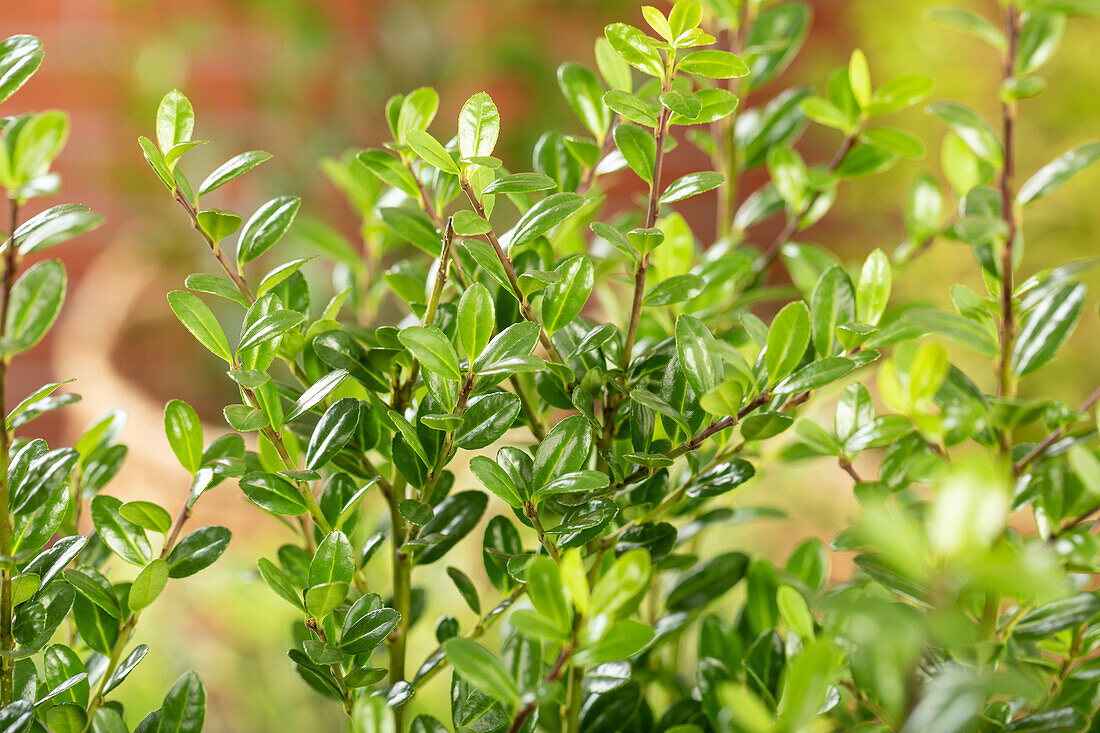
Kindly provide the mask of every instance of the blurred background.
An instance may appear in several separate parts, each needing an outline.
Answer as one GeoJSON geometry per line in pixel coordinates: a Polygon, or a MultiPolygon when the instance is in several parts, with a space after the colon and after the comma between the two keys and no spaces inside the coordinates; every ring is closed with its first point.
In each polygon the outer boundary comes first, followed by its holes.
{"type": "MultiPolygon", "coordinates": [[[[56,107],[71,113],[71,139],[56,165],[64,179],[60,201],[84,202],[107,215],[107,224],[59,252],[70,270],[70,296],[52,338],[19,360],[11,382],[13,399],[52,379],[75,377],[84,402],[34,424],[51,439],[71,439],[100,412],[118,405],[129,411],[130,458],[112,492],[177,505],[189,483],[163,439],[161,406],[173,396],[192,402],[208,424],[207,439],[226,429],[219,408],[234,398],[231,383],[173,318],[163,297],[191,272],[210,269],[210,255],[146,166],[135,141],[138,135],[151,135],[157,101],[173,86],[185,91],[197,110],[195,138],[213,141],[189,155],[185,166],[194,181],[240,150],[263,149],[276,154],[259,172],[217,192],[215,205],[245,213],[277,193],[300,194],[304,212],[355,238],[358,221],[318,168],[319,159],[388,140],[382,109],[387,97],[425,84],[438,88],[442,99],[436,125],[449,138],[461,103],[475,91],[488,90],[500,107],[503,121],[499,153],[513,169],[530,169],[530,147],[542,130],[580,131],[556,87],[555,70],[566,59],[593,65],[593,42],[606,23],[619,20],[642,24],[638,3],[627,0],[57,0],[3,0],[4,35],[29,32],[43,39],[47,56],[39,72],[3,109],[5,114],[56,107]]],[[[153,707],[181,670],[196,669],[211,695],[207,729],[212,733],[341,729],[332,707],[301,683],[284,655],[295,613],[251,575],[256,557],[288,539],[226,487],[202,501],[192,527],[217,520],[236,532],[232,548],[210,571],[171,585],[137,630],[153,649],[139,671],[119,691],[134,722],[153,707]]],[[[867,54],[876,84],[904,72],[928,73],[937,80],[933,98],[962,98],[991,117],[996,113],[997,58],[978,43],[926,21],[927,0],[813,0],[815,19],[808,44],[788,73],[742,104],[754,106],[794,83],[822,88],[827,74],[859,46],[867,54]]],[[[1020,178],[1099,131],[1100,78],[1095,59],[1100,23],[1070,22],[1061,52],[1045,69],[1051,90],[1021,107],[1020,178]]],[[[886,175],[846,184],[831,215],[801,237],[853,258],[879,247],[890,253],[902,240],[901,205],[910,180],[925,170],[937,171],[942,128],[917,107],[889,121],[921,135],[929,151],[925,161],[906,161],[886,175]]],[[[734,500],[793,508],[791,519],[722,533],[724,543],[783,556],[797,536],[829,536],[848,510],[849,480],[831,463],[773,472],[757,480],[734,500]]],[[[1028,212],[1024,273],[1096,253],[1098,166],[1028,212]]],[[[982,289],[970,254],[943,242],[895,279],[895,293],[947,302],[947,284],[960,281],[982,289]]],[[[1043,372],[1050,396],[1075,404],[1096,385],[1097,318],[1090,309],[1064,357],[1043,372]]],[[[434,566],[416,577],[429,588],[427,616],[453,612],[465,626],[473,620],[448,581],[433,583],[434,566]]],[[[838,142],[836,132],[811,128],[798,147],[809,162],[829,159],[838,142]]],[[[684,212],[703,245],[714,232],[712,196],[699,196],[684,212]]],[[[707,166],[704,158],[684,144],[667,178],[707,166]]],[[[455,557],[480,573],[480,531],[475,531],[455,557]]],[[[434,647],[430,624],[422,622],[413,644],[412,665],[434,647]]],[[[445,699],[444,674],[413,705],[445,699]]],[[[995,0],[973,0],[968,6],[994,11],[995,0]]]]}

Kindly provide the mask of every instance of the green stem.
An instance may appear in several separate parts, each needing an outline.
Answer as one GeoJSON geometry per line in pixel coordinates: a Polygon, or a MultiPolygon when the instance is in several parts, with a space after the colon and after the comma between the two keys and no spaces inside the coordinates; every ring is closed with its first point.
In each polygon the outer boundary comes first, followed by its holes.
{"type": "Polygon", "coordinates": [[[560,563],[560,553],[557,547],[547,534],[542,524],[536,508],[530,501],[526,501],[524,505],[524,513],[531,521],[537,533],[538,540],[554,561],[560,563]]]}

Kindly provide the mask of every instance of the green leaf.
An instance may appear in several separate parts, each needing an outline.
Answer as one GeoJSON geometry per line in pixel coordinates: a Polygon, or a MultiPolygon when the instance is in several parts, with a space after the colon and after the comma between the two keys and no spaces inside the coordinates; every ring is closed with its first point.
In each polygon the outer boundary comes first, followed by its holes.
{"type": "Polygon", "coordinates": [[[60,244],[79,235],[98,228],[106,219],[103,215],[79,204],[62,204],[50,208],[32,217],[17,227],[14,238],[18,245],[18,250],[21,255],[31,254],[60,244]]]}
{"type": "Polygon", "coordinates": [[[1064,33],[1066,18],[1062,13],[1035,12],[1026,14],[1017,44],[1016,73],[1022,75],[1035,71],[1052,57],[1061,43],[1064,33]]]}
{"type": "Polygon", "coordinates": [[[516,173],[494,180],[483,189],[482,194],[493,194],[526,193],[556,188],[556,183],[548,176],[538,173],[516,173]]]}
{"type": "Polygon", "coordinates": [[[166,153],[177,144],[187,142],[191,139],[194,125],[194,113],[191,103],[179,90],[172,90],[163,97],[159,105],[156,116],[156,134],[159,147],[162,152],[166,153]]]}
{"type": "Polygon", "coordinates": [[[776,386],[774,392],[783,394],[796,393],[819,388],[836,380],[853,371],[856,365],[852,360],[842,357],[827,357],[810,363],[795,372],[776,386]]]}
{"type": "Polygon", "coordinates": [[[851,53],[848,69],[849,86],[853,96],[860,108],[866,110],[871,102],[872,88],[868,63],[865,55],[860,49],[856,49],[851,53]]]}
{"type": "Polygon", "coordinates": [[[511,478],[495,461],[484,456],[475,456],[470,460],[469,467],[471,471],[487,489],[511,506],[517,509],[523,509],[524,500],[511,478]]]}
{"type": "Polygon", "coordinates": [[[387,414],[391,422],[400,433],[409,446],[425,465],[429,466],[434,463],[428,459],[425,449],[415,429],[404,416],[393,410],[389,410],[387,414]]]}
{"type": "Polygon", "coordinates": [[[262,558],[258,561],[259,571],[266,584],[278,595],[303,612],[306,610],[300,595],[295,589],[285,572],[266,559],[262,558]]]}
{"type": "Polygon", "coordinates": [[[152,557],[150,545],[143,529],[120,515],[122,502],[117,498],[101,494],[93,497],[90,503],[90,510],[92,521],[101,540],[120,558],[133,565],[143,567],[151,561],[152,557]]]}
{"type": "Polygon", "coordinates": [[[679,63],[679,70],[689,73],[698,74],[713,79],[726,79],[747,76],[750,72],[749,67],[737,56],[730,52],[716,49],[705,49],[687,53],[679,63]]]}
{"type": "Polygon", "coordinates": [[[700,294],[705,288],[706,284],[703,279],[695,275],[676,275],[659,283],[648,291],[643,298],[643,304],[649,306],[665,306],[690,300],[700,294]]]}
{"type": "Polygon", "coordinates": [[[415,326],[404,329],[398,335],[399,340],[421,364],[423,368],[445,379],[459,381],[463,378],[459,367],[457,353],[447,336],[435,325],[427,326],[415,326]]]}
{"type": "Polygon", "coordinates": [[[340,531],[335,531],[328,534],[318,546],[314,557],[310,563],[308,577],[309,586],[316,586],[328,583],[340,583],[349,584],[353,578],[355,567],[352,548],[350,543],[346,536],[340,531]]]}
{"type": "Polygon", "coordinates": [[[443,646],[447,659],[458,673],[474,687],[494,699],[499,699],[513,707],[519,702],[520,694],[515,681],[508,671],[493,653],[474,641],[462,638],[449,639],[443,646]]]}
{"type": "Polygon", "coordinates": [[[633,81],[629,65],[615,51],[605,36],[596,39],[595,48],[595,55],[598,69],[606,84],[613,89],[628,92],[632,91],[633,81]]]}
{"type": "Polygon", "coordinates": [[[289,423],[309,411],[327,397],[348,375],[348,371],[344,369],[336,369],[315,382],[301,394],[290,413],[286,415],[285,422],[289,423]]]}
{"type": "Polygon", "coordinates": [[[197,217],[201,228],[213,242],[218,243],[238,230],[243,222],[242,218],[235,213],[213,209],[198,211],[197,217]]]}
{"type": "Polygon", "coordinates": [[[40,65],[44,56],[42,45],[38,39],[31,35],[22,34],[11,36],[0,42],[0,102],[5,101],[27,81],[40,65]]]}
{"type": "Polygon", "coordinates": [[[1004,163],[1004,152],[999,139],[988,123],[972,109],[956,102],[940,101],[929,106],[928,111],[942,120],[966,145],[977,157],[998,167],[1004,163]]]}
{"type": "Polygon", "coordinates": [[[114,594],[108,581],[96,572],[91,570],[82,570],[74,568],[67,568],[61,572],[63,577],[76,591],[109,614],[112,618],[121,619],[122,613],[118,598],[114,594]]]}
{"type": "Polygon", "coordinates": [[[296,311],[284,309],[265,314],[248,324],[246,329],[242,333],[237,348],[238,354],[266,343],[273,341],[299,325],[304,319],[304,315],[296,311]]]}
{"type": "Polygon", "coordinates": [[[580,469],[586,462],[592,447],[591,427],[583,416],[575,415],[566,418],[552,428],[539,445],[535,455],[532,487],[537,489],[547,485],[554,477],[580,469]]]}
{"type": "Polygon", "coordinates": [[[446,173],[458,175],[460,171],[458,166],[443,146],[431,135],[424,130],[414,129],[407,132],[406,141],[417,155],[428,164],[446,173]]]}
{"type": "Polygon", "coordinates": [[[300,199],[295,196],[283,195],[270,200],[257,209],[245,225],[239,240],[237,258],[239,268],[256,259],[279,241],[291,226],[300,206],[300,199]]]}
{"type": "Polygon", "coordinates": [[[652,183],[656,156],[656,145],[654,137],[636,125],[626,124],[619,124],[614,131],[614,139],[617,147],[631,169],[646,183],[652,183]]]}
{"type": "Polygon", "coordinates": [[[1007,48],[1007,43],[1002,32],[985,18],[971,11],[962,8],[942,7],[928,10],[927,15],[930,20],[952,28],[983,41],[998,50],[1003,51],[1007,48]]]}
{"type": "Polygon", "coordinates": [[[881,250],[876,249],[868,257],[863,266],[855,295],[856,301],[856,317],[859,322],[872,325],[877,325],[888,304],[891,288],[892,273],[889,259],[881,250]]]}
{"type": "Polygon", "coordinates": [[[476,450],[487,447],[502,437],[518,417],[521,407],[520,398],[516,395],[504,392],[495,392],[476,396],[470,400],[462,416],[462,426],[455,430],[454,438],[456,446],[469,450],[476,450]]]}
{"type": "Polygon", "coordinates": [[[125,503],[120,507],[119,512],[122,517],[143,528],[167,535],[173,521],[169,512],[159,505],[148,501],[131,501],[125,503]]]}
{"type": "Polygon", "coordinates": [[[202,196],[216,189],[240,176],[273,157],[270,153],[256,150],[242,153],[225,162],[208,176],[199,187],[198,194],[202,196]]]}
{"type": "MultiPolygon", "coordinates": [[[[612,624],[602,636],[593,643],[585,645],[573,658],[573,663],[579,667],[588,667],[613,662],[631,657],[642,651],[655,637],[654,629],[643,623],[629,619],[623,619],[612,624]]],[[[612,712],[611,717],[619,717],[612,712]]],[[[590,730],[602,728],[587,728],[590,730]]]]}
{"type": "Polygon", "coordinates": [[[680,124],[697,120],[702,110],[702,101],[696,93],[680,89],[660,94],[661,104],[675,115],[677,120],[682,120],[680,124]]]}
{"type": "Polygon", "coordinates": [[[339,400],[332,404],[322,416],[314,430],[307,447],[305,464],[307,470],[318,470],[332,460],[349,441],[357,428],[359,420],[359,402],[354,398],[347,397],[339,400]]]}
{"type": "Polygon", "coordinates": [[[544,292],[541,309],[543,324],[548,334],[553,334],[574,320],[580,313],[590,296],[595,280],[595,271],[590,259],[582,254],[567,259],[554,270],[561,278],[556,282],[551,284],[544,292]]]}
{"type": "Polygon", "coordinates": [[[795,301],[786,305],[776,316],[769,330],[767,348],[764,354],[770,384],[774,385],[792,372],[800,363],[810,341],[810,313],[804,301],[795,301]]]}
{"type": "Polygon", "coordinates": [[[623,23],[614,23],[605,27],[605,36],[611,47],[623,60],[640,71],[650,76],[662,78],[664,74],[663,64],[660,54],[649,39],[638,29],[623,23]]]}
{"type": "Polygon", "coordinates": [[[855,319],[856,315],[855,292],[847,273],[840,266],[833,266],[820,278],[811,295],[811,323],[813,344],[819,356],[831,356],[838,353],[841,348],[836,332],[837,327],[855,319]]]}
{"type": "Polygon", "coordinates": [[[783,200],[793,211],[798,212],[802,210],[803,204],[810,192],[808,172],[804,162],[797,152],[788,146],[776,146],[769,150],[767,156],[767,166],[775,189],[783,200]]]}
{"type": "Polygon", "coordinates": [[[925,148],[920,139],[911,133],[895,128],[876,128],[862,133],[861,140],[868,144],[893,154],[912,159],[922,159],[925,154],[925,148]]]}
{"type": "Polygon", "coordinates": [[[655,128],[658,123],[658,111],[641,98],[627,92],[618,90],[613,90],[604,94],[603,100],[606,105],[624,119],[648,127],[655,128]]]}
{"type": "Polygon", "coordinates": [[[1079,147],[1066,153],[1039,170],[1021,186],[1015,202],[1019,205],[1026,205],[1057,190],[1076,174],[1100,158],[1100,142],[1093,142],[1079,147]]]}
{"type": "Polygon", "coordinates": [[[527,591],[532,604],[537,612],[552,622],[559,631],[566,632],[573,627],[573,609],[566,594],[559,568],[555,561],[545,555],[534,558],[527,566],[527,591]]]}
{"type": "Polygon", "coordinates": [[[722,185],[725,179],[722,174],[710,171],[688,174],[679,178],[667,187],[660,197],[660,204],[666,204],[680,201],[716,188],[722,185]]]}
{"type": "Polygon", "coordinates": [[[738,552],[730,552],[717,555],[680,575],[667,598],[665,607],[674,611],[695,609],[705,605],[725,593],[744,577],[748,562],[748,556],[738,552]]]}
{"type": "Polygon", "coordinates": [[[434,518],[422,527],[421,536],[428,537],[438,534],[440,538],[421,553],[417,564],[424,565],[432,563],[440,559],[476,526],[484,513],[488,499],[487,495],[480,491],[471,490],[459,492],[448,497],[436,507],[434,518]]]}
{"type": "Polygon", "coordinates": [[[165,698],[160,710],[160,720],[156,733],[202,733],[205,717],[206,692],[196,673],[188,672],[179,678],[165,698]]]}
{"type": "Polygon", "coordinates": [[[533,240],[538,237],[544,235],[578,211],[587,202],[584,198],[574,193],[553,193],[537,203],[528,210],[511,231],[508,246],[515,247],[533,240]]]}
{"type": "Polygon", "coordinates": [[[621,555],[599,579],[593,588],[590,605],[600,613],[615,618],[627,615],[649,588],[652,572],[651,556],[647,550],[639,548],[628,551],[621,555]]]}
{"type": "Polygon", "coordinates": [[[604,91],[595,75],[585,66],[575,63],[564,63],[558,69],[557,76],[559,87],[576,115],[597,141],[602,142],[610,127],[611,121],[610,111],[603,100],[604,91]]]}
{"type": "Polygon", "coordinates": [[[475,614],[481,614],[481,605],[476,586],[466,573],[458,568],[452,566],[447,568],[447,574],[451,579],[466,603],[475,614]]]}
{"type": "Polygon", "coordinates": [[[6,335],[3,342],[3,352],[10,356],[30,349],[43,338],[58,316],[66,293],[67,279],[64,267],[59,260],[45,260],[30,267],[21,275],[12,288],[6,319],[6,335]]]}
{"type": "Polygon", "coordinates": [[[412,130],[424,130],[430,125],[436,114],[439,103],[438,93],[430,87],[422,87],[415,90],[404,97],[397,112],[396,122],[391,120],[391,127],[397,143],[406,143],[408,132],[412,130]]]}
{"type": "Polygon", "coordinates": [[[174,578],[188,577],[212,565],[224,552],[233,536],[229,529],[216,525],[208,525],[189,534],[174,547],[166,558],[169,568],[169,577],[174,578]]]}
{"type": "Polygon", "coordinates": [[[1014,344],[1011,362],[1013,372],[1020,377],[1031,373],[1052,359],[1071,333],[1080,317],[1084,304],[1086,287],[1079,283],[1067,283],[1049,297],[1042,300],[1026,318],[1018,338],[1014,344]]]}
{"type": "Polygon", "coordinates": [[[458,122],[458,131],[460,155],[465,159],[491,156],[499,136],[500,118],[497,108],[490,96],[484,92],[479,92],[471,97],[462,107],[458,122]]]}
{"type": "Polygon", "coordinates": [[[350,654],[363,654],[368,653],[383,643],[399,622],[401,617],[397,611],[391,608],[372,608],[371,595],[361,596],[349,610],[342,625],[340,640],[340,649],[350,654]]]}
{"type": "Polygon", "coordinates": [[[163,591],[169,576],[169,565],[164,559],[156,558],[142,569],[131,584],[128,596],[128,604],[131,611],[138,611],[150,605],[159,595],[163,591]]]}
{"type": "Polygon", "coordinates": [[[460,342],[471,364],[479,357],[491,339],[495,325],[495,310],[491,295],[486,287],[480,283],[474,282],[463,294],[458,304],[457,327],[460,342]]]}
{"type": "Polygon", "coordinates": [[[676,319],[675,334],[676,347],[680,365],[693,391],[698,395],[705,394],[723,381],[723,371],[720,359],[711,350],[715,339],[708,328],[700,320],[688,315],[681,315],[676,319]]]}
{"type": "Polygon", "coordinates": [[[168,293],[167,298],[172,311],[180,321],[205,348],[228,363],[232,361],[227,340],[213,313],[198,297],[185,291],[176,290],[168,293]]]}
{"type": "Polygon", "coordinates": [[[202,463],[203,441],[202,425],[196,412],[189,404],[180,400],[171,400],[165,405],[164,416],[165,433],[170,446],[182,466],[193,475],[202,463]]]}
{"type": "Polygon", "coordinates": [[[259,472],[253,472],[244,475],[238,482],[241,489],[252,502],[264,509],[273,513],[288,516],[299,516],[309,511],[298,489],[288,481],[275,474],[259,472]]]}

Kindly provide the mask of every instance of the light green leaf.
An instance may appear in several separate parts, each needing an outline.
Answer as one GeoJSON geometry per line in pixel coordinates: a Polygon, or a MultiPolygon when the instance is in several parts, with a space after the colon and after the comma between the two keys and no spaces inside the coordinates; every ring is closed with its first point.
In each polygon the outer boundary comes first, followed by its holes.
{"type": "Polygon", "coordinates": [[[496,106],[490,96],[484,92],[479,92],[471,97],[463,106],[458,121],[459,150],[462,158],[488,157],[492,155],[499,135],[500,117],[496,106]]]}

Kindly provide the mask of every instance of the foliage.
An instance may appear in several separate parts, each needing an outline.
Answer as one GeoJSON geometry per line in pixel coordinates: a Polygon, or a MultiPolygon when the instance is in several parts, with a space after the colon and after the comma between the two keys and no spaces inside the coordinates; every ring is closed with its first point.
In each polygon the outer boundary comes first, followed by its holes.
{"type": "MultiPolygon", "coordinates": [[[[1094,0],[1006,0],[999,25],[963,7],[930,11],[929,19],[976,37],[1000,55],[999,124],[950,99],[926,107],[945,127],[939,171],[918,176],[903,207],[905,243],[849,264],[801,237],[831,209],[845,180],[885,173],[902,158],[923,158],[923,141],[883,120],[928,98],[933,80],[909,74],[874,85],[868,59],[857,49],[820,94],[800,87],[769,93],[770,102],[742,110],[740,100],[773,84],[799,51],[811,22],[802,2],[679,1],[668,11],[641,9],[650,31],[615,22],[595,44],[596,71],[572,62],[559,69],[559,86],[583,133],[545,133],[517,171],[493,155],[503,119],[490,96],[480,91],[432,135],[440,97],[428,87],[392,98],[385,108],[391,141],[322,163],[361,219],[362,242],[353,244],[322,223],[299,217],[300,199],[280,194],[246,217],[204,205],[217,190],[271,158],[265,151],[242,152],[193,186],[179,163],[196,145],[194,108],[178,90],[165,95],[142,152],[222,270],[191,275],[167,300],[180,323],[225,366],[241,398],[223,410],[233,432],[206,445],[196,411],[178,400],[165,407],[166,435],[193,486],[176,521],[159,505],[97,495],[89,501],[94,541],[76,534],[81,507],[121,460],[114,414],[91,428],[72,450],[16,441],[2,487],[3,633],[5,695],[4,730],[125,730],[119,710],[102,696],[145,655],[141,646],[122,659],[137,616],[167,582],[210,565],[229,543],[227,530],[207,527],[175,542],[192,504],[213,484],[233,476],[246,498],[296,537],[257,562],[258,576],[301,617],[288,656],[306,683],[346,711],[353,731],[713,731],[717,732],[1089,730],[1100,702],[1096,662],[1100,599],[1090,587],[1100,548],[1090,526],[1100,510],[1094,391],[1076,409],[1050,399],[1019,399],[1016,387],[1056,357],[1085,313],[1084,259],[1018,278],[1026,212],[1100,156],[1097,143],[1086,143],[1017,182],[1016,114],[1047,85],[1035,72],[1055,53],[1068,17],[1100,15],[1094,0]],[[736,523],[782,517],[775,508],[738,503],[738,489],[778,461],[847,471],[858,510],[829,545],[805,537],[781,564],[761,555],[707,547],[736,523]],[[953,285],[950,308],[892,300],[892,283],[918,258],[968,247],[987,291],[953,285]],[[477,622],[465,628],[450,614],[433,620],[438,649],[416,657],[408,637],[425,619],[425,566],[440,562],[477,622]],[[718,189],[717,238],[702,246],[678,210],[685,199],[718,189]],[[795,146],[811,122],[838,131],[840,144],[831,160],[808,164],[795,146]],[[45,683],[22,656],[46,644],[71,607],[74,633],[90,660],[55,644],[44,655],[45,683]],[[664,158],[690,142],[713,166],[668,182],[664,158]],[[276,258],[259,277],[254,262],[276,256],[288,231],[323,258],[276,258]],[[132,583],[112,584],[97,571],[111,555],[142,568],[132,583]],[[58,518],[25,559],[16,546],[41,511],[58,518]],[[607,192],[613,183],[641,186],[638,206],[613,210],[607,192]],[[423,699],[426,683],[450,674],[449,711],[423,699]],[[464,567],[455,548],[479,541],[484,568],[464,567]],[[378,493],[388,509],[383,531],[365,498],[378,493]],[[168,535],[160,559],[153,559],[146,530],[168,535]],[[744,196],[740,184],[761,169],[768,182],[744,196]],[[306,279],[327,261],[333,287],[306,279]],[[389,565],[388,584],[378,585],[374,565],[389,565]],[[1024,430],[1047,435],[1035,444],[1016,438],[1024,430]],[[35,560],[57,526],[64,536],[35,560]],[[854,568],[831,569],[850,552],[854,568]]],[[[0,379],[12,355],[35,345],[56,315],[65,287],[60,263],[39,262],[14,281],[19,256],[64,238],[39,226],[8,242],[0,379]]],[[[63,116],[47,114],[7,121],[0,172],[14,204],[56,186],[47,168],[64,138],[63,116]]],[[[205,692],[194,675],[185,675],[138,730],[200,730],[205,692]]],[[[20,36],[4,44],[3,91],[12,92],[41,58],[35,41],[20,36]]],[[[62,404],[49,386],[15,409],[0,435],[6,445],[21,416],[62,404]]],[[[89,212],[59,229],[73,234],[94,225],[89,212]]]]}
{"type": "MultiPolygon", "coordinates": [[[[181,535],[198,496],[227,475],[222,466],[226,444],[245,448],[238,437],[218,441],[224,448],[211,457],[203,452],[201,427],[193,410],[180,402],[169,403],[164,417],[167,434],[194,478],[175,517],[154,502],[124,501],[101,492],[120,470],[128,449],[118,441],[127,419],[121,409],[108,412],[85,429],[73,447],[50,447],[44,439],[13,435],[41,415],[77,402],[81,396],[60,391],[70,380],[46,384],[12,406],[4,389],[15,358],[42,341],[62,309],[68,279],[61,260],[39,258],[38,254],[101,225],[104,217],[80,204],[58,204],[24,220],[21,215],[31,199],[56,194],[61,178],[50,167],[65,145],[69,128],[68,115],[55,110],[0,118],[0,183],[7,192],[11,226],[3,245],[2,309],[0,313],[0,448],[0,706],[0,727],[5,733],[127,730],[121,705],[108,697],[147,656],[147,645],[130,646],[133,630],[144,610],[154,602],[170,580],[190,576],[211,565],[226,550],[231,534],[225,527],[209,526],[181,535]],[[94,532],[80,534],[82,518],[89,517],[94,532]],[[164,539],[156,553],[148,532],[164,539]],[[37,261],[24,269],[28,257],[37,261]]],[[[197,677],[189,672],[166,694],[163,707],[147,715],[136,731],[200,731],[203,725],[205,692],[197,677]]],[[[37,38],[19,34],[0,43],[0,102],[4,102],[37,70],[45,55],[37,38]]]]}

